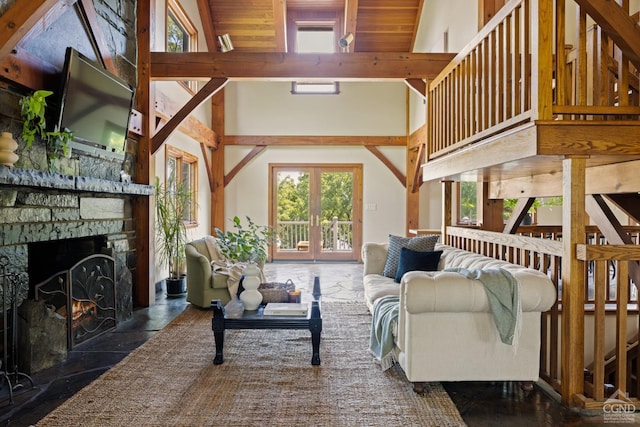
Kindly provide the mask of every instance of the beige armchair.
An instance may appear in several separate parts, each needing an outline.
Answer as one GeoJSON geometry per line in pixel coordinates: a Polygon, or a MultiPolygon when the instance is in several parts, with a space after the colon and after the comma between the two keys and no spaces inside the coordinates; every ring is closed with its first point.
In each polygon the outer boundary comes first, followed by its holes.
{"type": "Polygon", "coordinates": [[[217,259],[223,259],[216,247],[215,254],[211,255],[204,238],[201,238],[188,243],[185,247],[185,251],[187,270],[187,301],[197,306],[204,308],[209,308],[212,299],[220,299],[225,305],[231,298],[228,288],[227,281],[228,276],[212,272],[211,261],[217,259]]]}

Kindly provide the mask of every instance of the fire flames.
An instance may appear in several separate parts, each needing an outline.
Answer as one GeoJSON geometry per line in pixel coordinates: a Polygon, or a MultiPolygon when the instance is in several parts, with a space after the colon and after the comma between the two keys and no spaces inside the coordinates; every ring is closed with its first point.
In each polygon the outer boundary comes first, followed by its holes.
{"type": "MultiPolygon", "coordinates": [[[[97,306],[95,302],[91,301],[72,301],[72,314],[71,318],[74,323],[80,321],[87,316],[95,317],[97,314],[97,306]]],[[[61,306],[57,311],[57,312],[65,318],[67,313],[66,306],[61,306]]]]}

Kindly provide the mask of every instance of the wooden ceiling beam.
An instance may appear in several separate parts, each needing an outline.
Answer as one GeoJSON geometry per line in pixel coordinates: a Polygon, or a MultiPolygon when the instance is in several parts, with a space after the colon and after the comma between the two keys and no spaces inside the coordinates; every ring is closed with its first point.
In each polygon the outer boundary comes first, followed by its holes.
{"type": "Polygon", "coordinates": [[[345,0],[344,25],[343,30],[343,34],[340,36],[350,33],[354,35],[354,41],[344,50],[346,51],[355,52],[355,46],[357,42],[356,32],[357,26],[358,0],[345,0]]]}
{"type": "Polygon", "coordinates": [[[197,4],[200,17],[203,29],[205,42],[206,42],[208,51],[217,51],[217,41],[215,31],[215,26],[213,17],[211,9],[208,0],[197,0],[197,4]]]}
{"type": "Polygon", "coordinates": [[[420,79],[406,79],[405,82],[409,88],[410,87],[413,90],[423,98],[426,98],[426,88],[427,84],[424,80],[420,79]]]}
{"type": "Polygon", "coordinates": [[[287,52],[287,30],[286,7],[286,2],[282,0],[273,0],[274,25],[275,35],[275,42],[276,46],[275,50],[278,52],[287,52]]]}
{"type": "Polygon", "coordinates": [[[210,52],[176,53],[152,52],[151,76],[152,80],[179,80],[204,79],[219,77],[240,79],[315,78],[369,79],[402,79],[419,78],[432,79],[454,58],[454,54],[442,53],[391,53],[311,54],[279,53],[257,53],[233,51],[228,53],[210,52]]]}
{"type": "Polygon", "coordinates": [[[410,51],[414,51],[415,49],[417,37],[418,29],[419,29],[420,21],[422,18],[423,9],[424,5],[424,0],[419,0],[418,10],[416,14],[415,24],[413,30],[410,47],[410,51]]]}
{"type": "Polygon", "coordinates": [[[315,146],[321,145],[326,146],[406,146],[406,136],[319,136],[309,135],[291,136],[293,135],[269,136],[233,135],[224,135],[224,145],[244,145],[289,146],[293,145],[304,146],[306,145],[315,146]]]}
{"type": "Polygon", "coordinates": [[[7,10],[0,18],[0,58],[4,58],[12,52],[20,42],[36,25],[40,20],[44,20],[51,11],[59,8],[59,3],[71,5],[76,2],[71,0],[63,2],[56,0],[17,0],[14,5],[7,10]]]}

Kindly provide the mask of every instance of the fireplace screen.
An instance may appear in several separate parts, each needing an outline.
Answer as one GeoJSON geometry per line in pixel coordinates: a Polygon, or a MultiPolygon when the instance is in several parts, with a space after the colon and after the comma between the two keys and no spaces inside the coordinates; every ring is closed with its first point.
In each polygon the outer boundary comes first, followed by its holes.
{"type": "Polygon", "coordinates": [[[100,254],[95,254],[87,257],[77,263],[68,270],[58,272],[34,287],[36,300],[42,300],[55,307],[56,312],[67,319],[67,344],[69,349],[116,327],[115,278],[115,263],[112,257],[100,254]]]}

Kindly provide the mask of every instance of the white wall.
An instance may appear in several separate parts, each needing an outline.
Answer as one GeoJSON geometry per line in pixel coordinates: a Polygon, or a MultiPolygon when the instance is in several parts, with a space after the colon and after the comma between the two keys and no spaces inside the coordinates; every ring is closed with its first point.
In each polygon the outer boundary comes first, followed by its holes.
{"type": "Polygon", "coordinates": [[[354,135],[371,136],[390,135],[397,136],[406,134],[406,85],[402,82],[341,82],[339,95],[291,95],[291,82],[253,82],[231,82],[225,88],[225,134],[230,135],[354,135]]]}
{"type": "Polygon", "coordinates": [[[419,52],[458,52],[476,35],[478,27],[478,2],[466,0],[430,0],[424,3],[414,51],[419,52]],[[447,32],[447,51],[444,45],[444,36],[447,32]]]}

